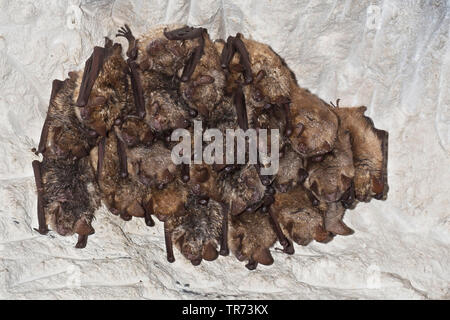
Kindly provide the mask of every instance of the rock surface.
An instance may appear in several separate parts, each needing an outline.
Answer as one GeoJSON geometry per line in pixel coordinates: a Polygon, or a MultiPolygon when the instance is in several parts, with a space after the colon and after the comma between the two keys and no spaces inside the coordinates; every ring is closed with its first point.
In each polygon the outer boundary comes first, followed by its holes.
{"type": "MultiPolygon", "coordinates": [[[[207,298],[344,299],[361,298],[450,299],[450,96],[450,3],[442,0],[344,1],[287,1],[281,6],[267,0],[246,4],[234,0],[107,1],[26,1],[0,0],[0,203],[0,298],[150,299],[207,298]],[[222,38],[240,32],[247,37],[270,44],[287,62],[296,75],[300,86],[308,88],[326,101],[339,99],[342,106],[366,105],[377,127],[389,131],[389,196],[387,201],[359,205],[357,211],[347,211],[345,222],[357,232],[349,237],[338,237],[329,244],[312,243],[306,247],[297,246],[293,257],[272,249],[276,263],[269,267],[260,266],[256,271],[249,271],[233,258],[219,258],[221,262],[204,262],[196,268],[176,252],[176,263],[170,264],[166,261],[162,223],[150,229],[140,220],[125,222],[101,209],[93,225],[96,231],[85,250],[74,249],[75,237],[62,237],[53,232],[41,237],[33,228],[37,226],[35,189],[31,163],[36,157],[30,150],[37,146],[49,100],[52,79],[66,79],[68,71],[82,69],[94,46],[103,44],[103,36],[114,37],[117,28],[127,22],[137,36],[159,23],[184,23],[208,28],[211,38],[222,38]]],[[[127,47],[123,37],[117,40],[127,47]]]]}

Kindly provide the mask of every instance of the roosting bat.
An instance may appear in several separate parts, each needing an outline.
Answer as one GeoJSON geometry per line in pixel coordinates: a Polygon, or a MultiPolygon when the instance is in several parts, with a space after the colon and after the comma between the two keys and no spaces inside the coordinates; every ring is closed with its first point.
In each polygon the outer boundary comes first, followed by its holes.
{"type": "MultiPolygon", "coordinates": [[[[127,39],[128,47],[124,59],[121,45],[107,38],[103,47],[95,47],[82,71],[71,72],[65,81],[54,80],[48,110],[36,154],[42,154],[44,160],[32,162],[37,190],[38,233],[45,234],[51,229],[62,235],[78,234],[77,248],[86,247],[88,236],[94,233],[92,223],[96,209],[103,203],[111,213],[126,221],[139,217],[148,226],[155,226],[154,218],[163,222],[168,262],[175,262],[174,247],[194,265],[213,260],[230,252],[250,270],[273,263],[271,248],[279,243],[284,253],[294,254],[294,243],[304,246],[313,241],[326,243],[338,235],[349,235],[354,231],[343,222],[345,210],[355,208],[358,201],[385,200],[388,192],[387,169],[388,133],[375,128],[371,119],[364,115],[366,108],[343,108],[336,104],[328,104],[308,90],[298,86],[296,78],[285,62],[270,46],[248,39],[239,33],[224,40],[211,41],[206,28],[179,25],[157,27],[136,38],[127,24],[116,35],[127,39]],[[267,176],[263,172],[269,165],[260,158],[250,164],[250,147],[240,154],[235,147],[231,164],[225,156],[214,163],[192,162],[196,155],[191,154],[191,162],[175,163],[173,132],[179,128],[189,135],[188,146],[195,146],[195,121],[202,121],[203,130],[214,129],[225,137],[228,130],[259,133],[266,128],[269,141],[279,138],[278,144],[267,144],[267,153],[279,156],[278,171],[267,176]],[[246,163],[235,163],[238,157],[244,156],[246,163]]],[[[262,151],[262,143],[258,140],[257,151],[262,151]]],[[[199,146],[203,149],[208,143],[202,141],[199,146]]]]}

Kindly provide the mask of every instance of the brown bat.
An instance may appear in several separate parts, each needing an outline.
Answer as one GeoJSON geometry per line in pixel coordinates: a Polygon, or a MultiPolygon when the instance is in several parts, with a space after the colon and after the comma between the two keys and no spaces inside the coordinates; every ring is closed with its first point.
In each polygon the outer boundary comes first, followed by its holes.
{"type": "Polygon", "coordinates": [[[172,217],[167,220],[168,230],[171,234],[171,238],[184,256],[194,265],[200,264],[202,260],[211,261],[217,259],[220,242],[222,235],[222,230],[223,206],[215,200],[197,196],[190,194],[186,200],[184,215],[178,217],[176,216],[172,217]]]}
{"type": "Polygon", "coordinates": [[[220,183],[220,191],[223,196],[223,202],[229,206],[230,214],[233,215],[238,215],[245,211],[254,211],[262,205],[262,201],[265,193],[266,187],[261,182],[257,171],[254,166],[248,165],[243,168],[235,171],[227,172],[225,169],[221,171],[218,179],[220,183]]]}
{"type": "Polygon", "coordinates": [[[48,157],[54,159],[71,159],[75,158],[79,159],[87,155],[91,147],[95,143],[96,135],[88,129],[77,119],[73,99],[77,76],[73,74],[71,78],[67,79],[63,82],[56,80],[53,83],[52,93],[48,111],[41,136],[41,138],[37,152],[43,153],[44,157],[48,157]]]}
{"type": "Polygon", "coordinates": [[[339,126],[339,121],[337,116],[333,111],[331,107],[325,103],[319,98],[307,90],[293,86],[291,89],[291,96],[290,111],[292,122],[292,133],[289,138],[292,149],[298,153],[303,157],[311,157],[323,155],[331,151],[334,147],[339,126]]]}
{"type": "Polygon", "coordinates": [[[98,167],[97,176],[98,182],[102,195],[102,199],[107,207],[113,215],[118,215],[125,220],[130,220],[133,216],[138,217],[146,217],[145,209],[151,197],[150,188],[146,186],[136,183],[136,176],[134,163],[134,159],[129,156],[130,152],[119,135],[121,133],[117,130],[109,132],[105,140],[100,142],[99,147],[92,149],[90,157],[92,165],[98,167]]]}
{"type": "MultiPolygon", "coordinates": [[[[124,60],[121,45],[106,38],[104,47],[95,47],[83,70],[69,73],[69,79],[54,81],[48,110],[36,154],[42,154],[43,160],[32,163],[37,191],[38,232],[45,234],[51,229],[62,235],[78,234],[77,248],[85,247],[89,235],[95,233],[92,224],[94,214],[102,201],[111,212],[126,221],[136,217],[143,218],[147,226],[155,226],[155,217],[164,223],[164,236],[168,262],[175,262],[174,247],[194,265],[214,260],[230,251],[252,271],[258,264],[269,265],[274,262],[270,249],[278,240],[284,253],[294,254],[294,242],[304,246],[313,241],[328,242],[336,235],[348,235],[354,232],[342,221],[346,209],[355,207],[358,201],[368,201],[372,198],[387,199],[387,132],[375,128],[372,121],[364,115],[365,108],[340,108],[338,103],[329,105],[307,90],[299,87],[295,77],[284,61],[268,45],[244,38],[242,34],[228,37],[226,41],[211,41],[206,29],[180,25],[160,26],[139,37],[134,36],[129,25],[124,25],[116,36],[126,38],[129,43],[124,60]],[[227,163],[225,154],[222,163],[173,163],[172,150],[176,142],[170,139],[175,129],[186,129],[191,135],[192,147],[193,120],[202,120],[203,129],[215,128],[225,136],[228,130],[267,129],[269,141],[275,136],[270,130],[278,130],[280,134],[279,171],[273,175],[263,175],[265,162],[249,163],[250,155],[249,148],[242,154],[237,154],[235,140],[234,157],[245,155],[245,164],[227,163]]],[[[277,152],[269,143],[267,153],[277,152]]]]}
{"type": "Polygon", "coordinates": [[[106,136],[106,134],[114,125],[116,120],[120,118],[123,114],[127,114],[132,110],[125,110],[126,108],[135,109],[128,101],[132,100],[133,95],[128,91],[131,84],[129,73],[129,68],[121,55],[122,51],[120,44],[112,44],[112,41],[106,38],[105,47],[93,52],[93,58],[101,54],[101,58],[95,68],[85,68],[83,75],[78,75],[73,95],[78,96],[75,109],[77,117],[82,124],[100,136],[106,136]]]}
{"type": "Polygon", "coordinates": [[[302,185],[308,176],[308,173],[305,168],[306,166],[306,160],[302,158],[294,151],[293,151],[289,145],[285,145],[287,146],[281,151],[282,155],[279,164],[279,170],[274,182],[274,185],[277,191],[283,193],[287,192],[298,185],[302,185]]]}
{"type": "Polygon", "coordinates": [[[313,240],[320,242],[327,242],[331,240],[331,236],[326,230],[322,214],[318,208],[313,206],[304,187],[299,185],[285,193],[279,193],[275,194],[275,201],[272,207],[272,210],[276,216],[282,227],[284,233],[288,235],[289,239],[300,245],[305,246],[313,240]]]}
{"type": "Polygon", "coordinates": [[[330,202],[337,202],[350,187],[355,174],[353,159],[353,154],[351,149],[350,136],[349,132],[340,127],[334,149],[328,153],[318,158],[308,158],[306,169],[309,174],[305,181],[305,186],[312,191],[315,196],[321,201],[330,202]]]}
{"type": "Polygon", "coordinates": [[[251,270],[254,270],[258,264],[269,265],[273,264],[273,258],[269,249],[275,244],[277,237],[272,226],[269,214],[261,211],[257,211],[255,212],[245,212],[238,216],[230,216],[230,220],[228,234],[229,244],[231,252],[235,255],[238,260],[243,261],[248,261],[246,267],[251,270]]]}
{"type": "Polygon", "coordinates": [[[100,197],[93,170],[88,157],[77,160],[67,160],[44,158],[43,162],[38,165],[34,161],[33,166],[39,167],[40,178],[36,174],[36,179],[41,181],[38,185],[39,232],[45,233],[47,224],[61,235],[71,235],[75,233],[79,234],[80,240],[77,244],[77,248],[85,247],[87,236],[95,232],[91,225],[95,210],[100,206],[100,197]]]}
{"type": "MultiPolygon", "coordinates": [[[[281,133],[286,133],[286,130],[290,123],[290,116],[286,111],[284,104],[288,103],[291,89],[291,84],[295,84],[296,80],[294,74],[286,65],[283,59],[276,54],[269,46],[252,40],[246,39],[240,33],[234,37],[229,37],[226,43],[220,42],[216,42],[216,47],[221,53],[222,68],[228,70],[227,86],[226,91],[230,94],[243,84],[247,84],[242,89],[247,109],[248,119],[250,127],[269,128],[276,128],[280,129],[281,133]],[[269,125],[263,126],[257,119],[268,110],[272,110],[266,117],[276,122],[271,126],[269,125]],[[275,113],[272,109],[276,109],[275,113]]],[[[266,122],[270,122],[270,120],[259,119],[259,121],[266,122]]]]}
{"type": "Polygon", "coordinates": [[[354,185],[356,197],[359,201],[369,202],[372,197],[381,200],[385,200],[389,189],[388,185],[387,176],[388,146],[388,132],[375,128],[372,120],[363,114],[368,109],[362,105],[362,107],[346,108],[336,108],[335,111],[339,116],[342,127],[350,132],[351,140],[351,146],[355,170],[354,185]]]}

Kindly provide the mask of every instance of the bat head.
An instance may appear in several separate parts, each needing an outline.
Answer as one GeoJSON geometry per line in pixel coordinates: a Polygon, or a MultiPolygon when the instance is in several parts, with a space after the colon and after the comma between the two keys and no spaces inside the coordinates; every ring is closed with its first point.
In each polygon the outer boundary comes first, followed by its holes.
{"type": "Polygon", "coordinates": [[[324,154],[330,152],[334,147],[339,126],[339,121],[337,116],[328,105],[305,89],[298,88],[292,91],[291,113],[292,133],[289,138],[292,148],[303,157],[310,157],[324,154]]]}
{"type": "Polygon", "coordinates": [[[353,154],[351,149],[350,136],[349,132],[343,130],[339,130],[338,138],[333,150],[322,156],[309,159],[307,167],[308,175],[305,184],[313,193],[318,199],[327,202],[333,202],[338,201],[351,186],[355,174],[355,170],[353,164],[353,154]]]}

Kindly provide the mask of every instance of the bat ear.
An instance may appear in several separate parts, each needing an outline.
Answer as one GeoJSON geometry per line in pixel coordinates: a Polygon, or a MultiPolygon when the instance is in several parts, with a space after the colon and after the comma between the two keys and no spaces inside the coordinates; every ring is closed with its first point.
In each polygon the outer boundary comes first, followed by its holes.
{"type": "Polygon", "coordinates": [[[92,129],[98,134],[103,137],[106,137],[107,132],[106,125],[104,123],[96,122],[92,124],[91,125],[92,129]]]}
{"type": "Polygon", "coordinates": [[[265,249],[261,248],[255,252],[254,257],[255,261],[264,265],[272,265],[274,261],[274,260],[269,250],[270,249],[265,249]]]}
{"type": "Polygon", "coordinates": [[[314,231],[314,240],[321,243],[325,243],[330,242],[333,238],[333,237],[329,232],[325,230],[325,228],[321,226],[317,226],[314,231]]]}
{"type": "Polygon", "coordinates": [[[105,43],[104,47],[107,49],[111,48],[113,45],[113,41],[107,37],[105,37],[105,43]]]}
{"type": "Polygon", "coordinates": [[[363,114],[367,111],[367,107],[365,106],[361,106],[357,108],[359,113],[363,114]]]}
{"type": "Polygon", "coordinates": [[[203,255],[202,253],[203,259],[205,259],[207,261],[213,261],[217,259],[219,254],[214,245],[210,242],[208,242],[203,248],[203,255]]]}
{"type": "Polygon", "coordinates": [[[93,227],[83,219],[80,219],[75,223],[74,232],[80,235],[90,235],[95,233],[95,231],[93,227]]]}
{"type": "Polygon", "coordinates": [[[127,208],[127,210],[126,210],[129,215],[137,217],[145,217],[145,210],[137,200],[134,200],[127,208]]]}

